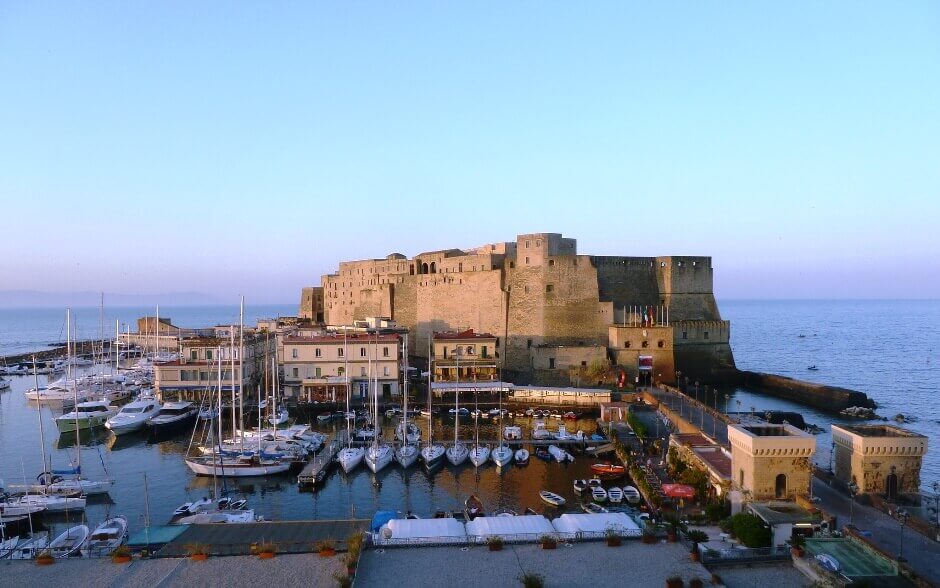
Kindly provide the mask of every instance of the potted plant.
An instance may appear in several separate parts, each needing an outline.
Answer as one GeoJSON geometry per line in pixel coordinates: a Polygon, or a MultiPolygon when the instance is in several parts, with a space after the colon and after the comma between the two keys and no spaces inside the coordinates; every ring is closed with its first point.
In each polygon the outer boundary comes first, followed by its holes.
{"type": "Polygon", "coordinates": [[[708,541],[708,534],[702,531],[694,529],[686,532],[686,538],[693,543],[690,552],[690,557],[691,561],[696,562],[700,561],[699,543],[704,543],[708,541]]]}
{"type": "Polygon", "coordinates": [[[194,561],[205,561],[208,557],[208,549],[204,546],[200,544],[189,544],[186,546],[186,550],[190,557],[194,561]]]}
{"type": "Polygon", "coordinates": [[[605,536],[606,540],[608,546],[613,547],[621,546],[622,540],[621,536],[618,531],[612,528],[608,528],[605,532],[605,536]]]}
{"type": "Polygon", "coordinates": [[[347,539],[347,552],[353,554],[357,560],[360,554],[364,539],[364,535],[361,531],[357,531],[349,536],[347,539]]]}
{"type": "Polygon", "coordinates": [[[336,581],[338,586],[341,588],[347,588],[352,586],[352,578],[346,575],[341,574],[337,573],[333,576],[336,581]]]}
{"type": "Polygon", "coordinates": [[[269,542],[262,542],[258,547],[258,557],[261,559],[270,559],[275,557],[276,553],[276,544],[269,542]]]}
{"type": "Polygon", "coordinates": [[[317,551],[321,557],[333,557],[336,553],[335,546],[335,542],[331,539],[327,538],[316,542],[315,547],[317,551]]]}
{"type": "Polygon", "coordinates": [[[143,549],[139,551],[139,556],[141,559],[145,559],[149,558],[150,554],[148,549],[143,549]]]}
{"type": "Polygon", "coordinates": [[[667,519],[668,526],[667,533],[667,542],[676,542],[678,539],[678,519],[673,516],[668,518],[667,519]]]}
{"type": "Polygon", "coordinates": [[[658,541],[653,530],[651,527],[648,526],[643,529],[642,536],[642,542],[645,544],[654,544],[658,541]]]}
{"type": "Polygon", "coordinates": [[[791,540],[791,555],[795,558],[800,558],[804,556],[805,536],[797,534],[793,536],[791,540]]]}
{"type": "Polygon", "coordinates": [[[347,575],[350,577],[354,577],[355,575],[358,562],[358,554],[355,555],[351,552],[347,552],[344,556],[344,562],[346,566],[347,570],[347,575]]]}
{"type": "Polygon", "coordinates": [[[52,565],[55,561],[51,551],[49,550],[44,550],[36,556],[35,561],[37,565],[52,565]]]}
{"type": "Polygon", "coordinates": [[[525,573],[521,578],[522,585],[526,588],[543,588],[544,584],[544,579],[541,575],[533,573],[525,573]]]}
{"type": "Polygon", "coordinates": [[[667,588],[683,588],[684,582],[681,577],[677,575],[670,576],[672,577],[667,578],[665,583],[667,588]]]}
{"type": "Polygon", "coordinates": [[[132,553],[130,549],[125,545],[121,545],[111,551],[110,556],[113,562],[116,563],[121,564],[130,562],[132,557],[132,553]]]}
{"type": "Polygon", "coordinates": [[[540,537],[541,549],[557,549],[557,542],[556,538],[551,535],[546,534],[540,537]]]}
{"type": "Polygon", "coordinates": [[[503,541],[501,537],[496,536],[492,536],[487,538],[486,542],[488,546],[490,551],[501,551],[503,547],[503,541]]]}

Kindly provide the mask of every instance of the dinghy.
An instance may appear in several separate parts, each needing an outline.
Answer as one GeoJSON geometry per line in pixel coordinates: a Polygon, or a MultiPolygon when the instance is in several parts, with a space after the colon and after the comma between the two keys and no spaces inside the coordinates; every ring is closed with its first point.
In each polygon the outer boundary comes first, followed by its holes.
{"type": "Polygon", "coordinates": [[[605,502],[608,496],[606,490],[602,487],[597,486],[592,489],[592,499],[596,502],[605,502]]]}
{"type": "Polygon", "coordinates": [[[616,486],[611,488],[607,491],[608,495],[608,498],[611,503],[620,503],[623,499],[624,495],[622,489],[616,486]]]}
{"type": "Polygon", "coordinates": [[[541,499],[545,502],[551,505],[556,506],[563,506],[566,502],[565,498],[559,495],[549,491],[544,490],[539,493],[541,499]]]}
{"type": "Polygon", "coordinates": [[[68,529],[53,540],[48,547],[54,558],[66,558],[77,554],[89,535],[89,528],[85,525],[78,525],[68,529]]]}

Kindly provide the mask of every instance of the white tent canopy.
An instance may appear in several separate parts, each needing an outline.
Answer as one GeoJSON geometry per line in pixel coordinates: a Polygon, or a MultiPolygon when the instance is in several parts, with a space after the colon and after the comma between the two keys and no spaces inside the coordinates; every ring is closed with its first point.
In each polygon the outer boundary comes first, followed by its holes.
{"type": "Polygon", "coordinates": [[[498,536],[507,541],[536,541],[542,536],[548,534],[554,536],[555,530],[550,521],[542,515],[524,515],[526,516],[492,517],[478,517],[466,524],[466,533],[471,541],[484,542],[490,537],[498,536]]]}
{"type": "Polygon", "coordinates": [[[602,537],[609,529],[624,537],[633,537],[642,535],[638,525],[627,515],[623,513],[601,513],[599,514],[565,514],[552,521],[552,525],[562,538],[579,538],[602,537]]]}
{"type": "Polygon", "coordinates": [[[383,545],[396,545],[466,543],[467,538],[466,531],[462,523],[451,517],[446,518],[424,519],[394,519],[383,525],[375,537],[376,544],[383,545]]]}

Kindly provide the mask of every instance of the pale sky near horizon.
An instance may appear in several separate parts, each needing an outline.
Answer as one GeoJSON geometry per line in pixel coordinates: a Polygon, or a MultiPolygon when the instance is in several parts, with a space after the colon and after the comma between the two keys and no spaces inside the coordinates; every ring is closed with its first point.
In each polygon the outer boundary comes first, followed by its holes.
{"type": "Polygon", "coordinates": [[[341,261],[513,240],[518,233],[559,232],[578,239],[579,253],[608,255],[712,255],[719,298],[939,298],[940,284],[940,4],[935,2],[623,3],[475,2],[471,3],[31,2],[8,0],[0,9],[0,290],[100,291],[127,293],[204,292],[225,301],[243,293],[255,303],[290,302],[341,261]]]}

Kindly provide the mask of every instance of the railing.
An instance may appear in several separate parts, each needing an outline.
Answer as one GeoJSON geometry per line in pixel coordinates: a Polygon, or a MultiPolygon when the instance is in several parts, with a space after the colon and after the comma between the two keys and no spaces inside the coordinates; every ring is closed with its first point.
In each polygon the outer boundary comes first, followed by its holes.
{"type": "MultiPolygon", "coordinates": [[[[607,536],[607,531],[569,533],[553,531],[541,533],[525,533],[482,535],[474,535],[447,537],[433,537],[385,538],[381,536],[381,532],[373,534],[373,545],[378,548],[428,546],[449,546],[460,545],[469,547],[482,545],[486,545],[490,537],[497,537],[505,544],[515,544],[540,543],[543,537],[550,536],[558,542],[576,542],[605,540],[607,536]]],[[[620,529],[617,535],[625,539],[638,539],[642,536],[640,529],[620,529]]]]}
{"type": "Polygon", "coordinates": [[[718,550],[698,545],[702,564],[733,563],[739,563],[744,564],[762,561],[782,561],[792,559],[788,549],[772,547],[760,548],[747,548],[743,549],[731,547],[718,550]]]}

